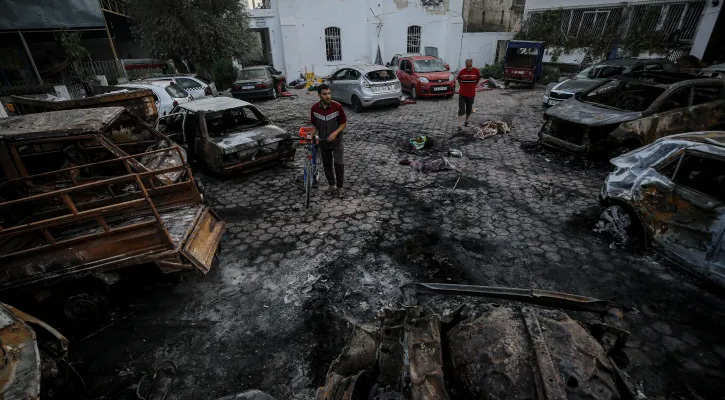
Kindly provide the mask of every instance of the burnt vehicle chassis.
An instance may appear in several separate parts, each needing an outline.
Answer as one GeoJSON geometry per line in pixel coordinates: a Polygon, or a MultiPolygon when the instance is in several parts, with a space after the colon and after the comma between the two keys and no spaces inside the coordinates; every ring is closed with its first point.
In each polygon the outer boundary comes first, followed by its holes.
{"type": "MultiPolygon", "coordinates": [[[[8,118],[0,123],[0,157],[3,173],[0,183],[0,292],[3,296],[30,293],[37,300],[43,300],[64,283],[81,279],[92,280],[94,284],[79,287],[109,286],[119,280],[121,268],[153,263],[164,273],[197,269],[204,273],[209,272],[225,225],[209,207],[205,206],[182,149],[124,108],[109,108],[63,111],[8,118]]],[[[78,317],[72,302],[64,310],[69,318],[78,317]]],[[[83,306],[90,299],[82,296],[77,299],[83,306]]]]}
{"type": "Polygon", "coordinates": [[[378,322],[356,327],[342,352],[330,367],[324,387],[318,388],[316,400],[370,399],[381,400],[486,399],[555,399],[578,398],[605,399],[632,399],[637,395],[613,360],[611,355],[621,348],[629,335],[623,328],[623,314],[620,307],[605,301],[574,295],[538,290],[444,284],[410,284],[402,287],[408,304],[398,309],[384,308],[378,312],[378,322]],[[558,309],[547,309],[522,305],[487,304],[475,307],[461,305],[452,312],[439,315],[415,303],[415,292],[490,297],[599,314],[601,322],[585,326],[558,309]]]}

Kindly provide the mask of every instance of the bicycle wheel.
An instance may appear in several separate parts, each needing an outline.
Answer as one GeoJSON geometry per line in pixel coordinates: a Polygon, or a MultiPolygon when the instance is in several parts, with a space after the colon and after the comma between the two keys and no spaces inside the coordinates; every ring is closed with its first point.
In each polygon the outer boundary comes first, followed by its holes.
{"type": "Polygon", "coordinates": [[[307,162],[305,166],[305,177],[304,181],[305,191],[305,208],[309,208],[312,189],[312,182],[314,178],[314,173],[312,163],[307,162]]]}

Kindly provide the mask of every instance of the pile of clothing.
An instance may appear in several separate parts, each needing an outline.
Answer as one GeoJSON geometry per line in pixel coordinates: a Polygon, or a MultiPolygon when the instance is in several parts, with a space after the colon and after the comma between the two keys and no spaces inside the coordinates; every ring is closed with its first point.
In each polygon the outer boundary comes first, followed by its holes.
{"type": "Polygon", "coordinates": [[[498,134],[504,134],[510,132],[510,127],[506,122],[497,120],[489,120],[480,125],[481,126],[474,127],[474,137],[478,139],[485,139],[489,137],[494,136],[498,134]]]}

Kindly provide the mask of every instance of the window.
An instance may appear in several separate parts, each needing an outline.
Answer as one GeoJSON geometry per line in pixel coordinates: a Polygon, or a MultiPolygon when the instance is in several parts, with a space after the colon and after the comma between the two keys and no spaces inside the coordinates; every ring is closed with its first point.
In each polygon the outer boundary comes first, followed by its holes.
{"type": "Polygon", "coordinates": [[[397,67],[398,67],[398,57],[396,56],[394,56],[389,66],[394,68],[397,67]]]}
{"type": "Polygon", "coordinates": [[[627,82],[614,79],[597,87],[585,95],[585,100],[596,105],[600,105],[605,107],[637,112],[645,110],[662,95],[664,89],[642,83],[627,82]]]}
{"type": "Polygon", "coordinates": [[[664,71],[664,70],[661,64],[657,63],[650,63],[652,64],[647,64],[644,66],[644,70],[647,71],[664,71]]]}
{"type": "Polygon", "coordinates": [[[407,32],[407,53],[420,53],[421,41],[421,26],[409,26],[407,32]]]}
{"type": "Polygon", "coordinates": [[[702,104],[719,100],[723,100],[723,85],[696,85],[694,88],[694,92],[693,105],[702,104]]]}
{"type": "Polygon", "coordinates": [[[445,66],[439,59],[428,59],[424,60],[415,60],[414,62],[415,70],[420,73],[435,72],[442,72],[446,71],[445,66]]]}
{"type": "Polygon", "coordinates": [[[239,72],[238,80],[261,80],[266,79],[266,74],[264,69],[246,69],[239,72]]]}
{"type": "Polygon", "coordinates": [[[325,29],[325,41],[326,47],[327,61],[341,61],[341,38],[340,29],[335,27],[329,27],[325,29]]]}
{"type": "Polygon", "coordinates": [[[410,61],[406,59],[404,59],[403,61],[402,59],[400,66],[400,70],[404,71],[409,73],[412,68],[410,61]]]}
{"type": "Polygon", "coordinates": [[[180,86],[176,84],[172,83],[165,87],[165,91],[173,98],[184,98],[188,97],[188,93],[180,86]]]}
{"type": "Polygon", "coordinates": [[[679,167],[673,180],[676,184],[684,186],[692,189],[721,201],[725,201],[725,160],[713,158],[692,154],[686,154],[679,167]]]}
{"type": "Polygon", "coordinates": [[[681,108],[688,107],[690,103],[690,96],[691,88],[690,86],[678,89],[667,97],[662,104],[660,112],[664,112],[681,108]]]}
{"type": "Polygon", "coordinates": [[[345,80],[347,76],[347,69],[342,69],[333,75],[333,80],[345,80]]]}
{"type": "Polygon", "coordinates": [[[270,9],[271,7],[271,0],[247,0],[247,7],[250,9],[270,9]]]}
{"type": "Polygon", "coordinates": [[[260,112],[254,108],[247,106],[220,111],[206,114],[204,118],[206,123],[208,133],[210,137],[218,137],[237,132],[246,129],[266,124],[266,120],[260,112]]]}
{"type": "Polygon", "coordinates": [[[425,55],[430,56],[438,57],[438,48],[436,47],[425,47],[425,55]]]}
{"type": "Polygon", "coordinates": [[[201,88],[201,85],[197,82],[191,79],[187,78],[177,78],[176,80],[177,82],[182,88],[187,89],[197,89],[201,88]]]}
{"type": "Polygon", "coordinates": [[[356,70],[352,69],[350,69],[348,75],[348,79],[352,80],[356,80],[360,78],[361,74],[361,73],[356,70]]]}
{"type": "Polygon", "coordinates": [[[391,70],[385,69],[381,69],[383,70],[372,71],[366,74],[367,79],[372,82],[384,82],[396,79],[395,78],[395,74],[391,70]]]}

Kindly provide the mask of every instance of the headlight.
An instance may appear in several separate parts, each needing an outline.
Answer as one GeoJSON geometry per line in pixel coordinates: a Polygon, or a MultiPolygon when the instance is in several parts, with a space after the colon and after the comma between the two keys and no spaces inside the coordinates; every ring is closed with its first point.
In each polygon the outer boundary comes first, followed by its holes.
{"type": "Polygon", "coordinates": [[[419,81],[423,83],[427,83],[430,81],[425,77],[421,77],[420,76],[419,81]]]}
{"type": "Polygon", "coordinates": [[[450,74],[448,80],[450,81],[454,81],[455,78],[454,75],[450,74]]]}

